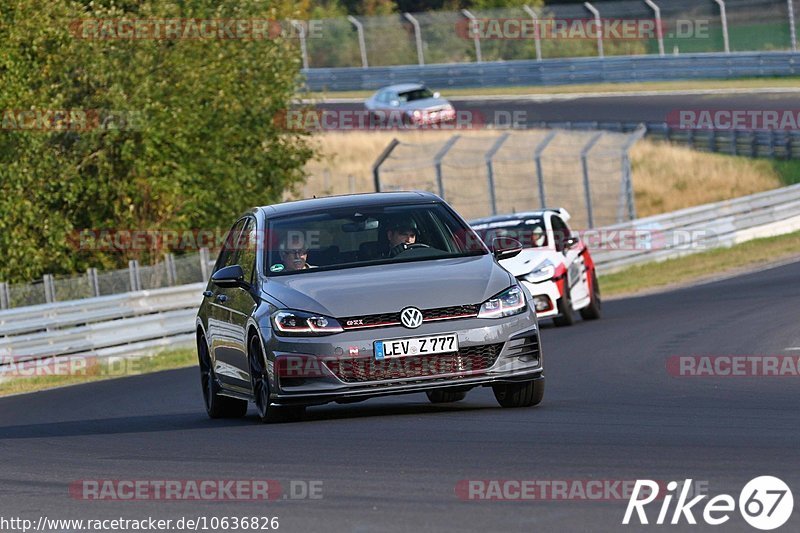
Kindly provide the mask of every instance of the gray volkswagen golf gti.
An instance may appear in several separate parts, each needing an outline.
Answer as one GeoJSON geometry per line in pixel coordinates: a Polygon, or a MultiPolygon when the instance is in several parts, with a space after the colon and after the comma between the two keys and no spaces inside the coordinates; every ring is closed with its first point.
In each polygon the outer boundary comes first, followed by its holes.
{"type": "Polygon", "coordinates": [[[198,354],[205,405],[211,418],[244,416],[249,401],[254,401],[261,421],[299,417],[307,406],[334,402],[347,403],[384,395],[424,392],[433,403],[460,401],[475,386],[491,386],[498,403],[505,407],[533,406],[542,400],[545,382],[537,321],[530,294],[497,261],[518,254],[522,247],[514,239],[496,240],[487,247],[460,216],[438,196],[422,192],[392,192],[313,199],[255,208],[241,217],[231,228],[218,258],[196,320],[198,354]]]}

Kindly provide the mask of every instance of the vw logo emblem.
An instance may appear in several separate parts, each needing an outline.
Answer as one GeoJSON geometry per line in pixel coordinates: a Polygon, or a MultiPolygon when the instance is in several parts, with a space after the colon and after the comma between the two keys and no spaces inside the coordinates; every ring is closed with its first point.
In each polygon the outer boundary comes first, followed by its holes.
{"type": "Polygon", "coordinates": [[[422,324],[423,320],[422,312],[418,309],[414,307],[407,307],[401,311],[400,316],[402,325],[407,328],[414,329],[418,327],[422,324]]]}

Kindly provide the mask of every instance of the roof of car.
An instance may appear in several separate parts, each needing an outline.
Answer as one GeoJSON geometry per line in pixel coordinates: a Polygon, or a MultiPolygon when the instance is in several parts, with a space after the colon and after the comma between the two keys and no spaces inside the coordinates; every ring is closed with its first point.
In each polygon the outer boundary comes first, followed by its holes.
{"type": "Polygon", "coordinates": [[[396,92],[409,91],[424,88],[424,85],[417,83],[405,83],[401,84],[397,84],[384,87],[379,90],[392,90],[396,92]]]}
{"type": "Polygon", "coordinates": [[[555,209],[543,209],[545,210],[531,211],[518,213],[498,215],[468,221],[470,225],[487,224],[532,218],[539,217],[543,217],[547,212],[559,214],[559,210],[555,209]]]}
{"type": "Polygon", "coordinates": [[[280,216],[314,211],[361,206],[365,208],[402,203],[427,202],[438,202],[443,200],[433,193],[422,191],[398,191],[394,192],[368,193],[334,196],[300,200],[287,202],[260,207],[268,217],[280,216]]]}

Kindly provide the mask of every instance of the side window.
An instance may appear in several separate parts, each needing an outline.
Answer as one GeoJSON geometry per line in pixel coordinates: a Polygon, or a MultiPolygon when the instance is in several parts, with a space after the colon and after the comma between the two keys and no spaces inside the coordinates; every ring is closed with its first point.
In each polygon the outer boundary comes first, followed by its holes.
{"type": "Polygon", "coordinates": [[[557,251],[564,251],[564,241],[571,236],[571,233],[565,222],[559,217],[554,215],[551,219],[554,235],[554,243],[557,251]]]}
{"type": "Polygon", "coordinates": [[[255,219],[248,217],[246,225],[240,234],[238,246],[238,264],[242,267],[244,274],[243,279],[252,284],[255,268],[255,264],[257,248],[257,235],[255,219]]]}
{"type": "Polygon", "coordinates": [[[242,229],[247,219],[243,218],[236,222],[226,236],[221,250],[214,268],[214,273],[222,268],[235,264],[237,247],[237,242],[242,229]]]}

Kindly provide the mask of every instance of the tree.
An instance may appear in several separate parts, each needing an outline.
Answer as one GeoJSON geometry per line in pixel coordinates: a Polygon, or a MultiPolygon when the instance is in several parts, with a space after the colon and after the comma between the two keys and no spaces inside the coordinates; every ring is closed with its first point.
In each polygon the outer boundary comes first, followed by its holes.
{"type": "Polygon", "coordinates": [[[0,137],[0,280],[27,281],[47,273],[79,272],[90,266],[111,267],[126,264],[128,258],[159,259],[160,251],[135,250],[125,253],[80,249],[74,236],[82,229],[174,230],[228,227],[238,214],[251,206],[279,202],[284,190],[303,180],[303,165],[313,155],[303,133],[286,129],[273,119],[289,107],[297,86],[301,62],[296,45],[289,39],[146,39],[102,38],[75,20],[164,19],[282,19],[298,16],[290,2],[279,4],[245,0],[218,5],[211,0],[113,2],[52,2],[48,0],[20,0],[0,6],[0,109],[4,119],[0,137]],[[70,124],[59,129],[51,122],[60,110],[88,113],[87,127],[70,124]],[[38,130],[19,117],[38,116],[45,123],[50,112],[48,127],[38,130]],[[104,128],[101,120],[112,119],[104,128]]]}

